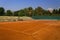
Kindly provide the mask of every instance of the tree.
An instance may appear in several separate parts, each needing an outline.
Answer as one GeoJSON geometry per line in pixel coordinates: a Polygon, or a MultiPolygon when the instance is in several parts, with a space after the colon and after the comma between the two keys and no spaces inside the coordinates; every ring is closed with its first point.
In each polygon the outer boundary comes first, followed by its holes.
{"type": "Polygon", "coordinates": [[[7,10],[6,15],[7,16],[13,16],[13,14],[11,10],[7,10]]]}
{"type": "Polygon", "coordinates": [[[44,9],[40,7],[36,7],[38,8],[35,8],[35,12],[39,15],[42,15],[44,10],[44,9]]]}
{"type": "Polygon", "coordinates": [[[24,10],[22,9],[18,12],[18,16],[25,16],[24,10]]]}
{"type": "Polygon", "coordinates": [[[28,7],[28,11],[27,9],[28,13],[29,14],[27,15],[32,16],[33,12],[33,8],[32,7],[28,7]]]}
{"type": "Polygon", "coordinates": [[[59,13],[57,12],[60,12],[56,9],[54,9],[52,13],[54,16],[59,15],[59,13]]]}
{"type": "Polygon", "coordinates": [[[5,15],[5,11],[4,13],[5,9],[2,7],[0,7],[0,16],[1,16],[5,15]]]}
{"type": "Polygon", "coordinates": [[[25,16],[28,16],[28,8],[24,8],[23,11],[24,9],[25,16]]]}
{"type": "Polygon", "coordinates": [[[60,13],[60,7],[59,9],[59,15],[60,13]]]}
{"type": "Polygon", "coordinates": [[[15,11],[14,14],[14,16],[18,16],[19,11],[15,11]]]}
{"type": "Polygon", "coordinates": [[[56,10],[54,9],[52,13],[55,14],[56,14],[56,10]]]}

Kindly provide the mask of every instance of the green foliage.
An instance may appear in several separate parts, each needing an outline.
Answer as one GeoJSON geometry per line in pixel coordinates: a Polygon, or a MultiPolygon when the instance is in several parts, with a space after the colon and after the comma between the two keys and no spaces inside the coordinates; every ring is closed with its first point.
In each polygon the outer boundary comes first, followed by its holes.
{"type": "Polygon", "coordinates": [[[59,15],[59,10],[55,9],[54,9],[52,13],[53,16],[59,16],[60,14],[59,15]]]}
{"type": "Polygon", "coordinates": [[[57,9],[53,9],[53,11],[51,13],[49,10],[45,10],[41,7],[38,7],[34,9],[31,7],[26,8],[16,11],[13,12],[13,14],[11,10],[7,10],[6,13],[7,14],[5,14],[4,10],[5,11],[3,7],[0,7],[0,16],[7,15],[5,16],[30,16],[28,17],[37,16],[60,16],[60,7],[57,11],[57,9]]]}
{"type": "Polygon", "coordinates": [[[1,16],[5,15],[4,11],[6,10],[2,7],[0,7],[0,16],[1,16]]]}
{"type": "Polygon", "coordinates": [[[13,14],[11,10],[7,10],[6,15],[7,16],[13,16],[13,14]]]}
{"type": "Polygon", "coordinates": [[[26,8],[29,10],[27,10],[28,14],[27,15],[31,17],[33,13],[33,8],[31,7],[26,8]]]}
{"type": "Polygon", "coordinates": [[[37,15],[42,15],[44,10],[44,9],[40,7],[36,7],[38,8],[35,8],[35,13],[39,14],[37,15]]]}
{"type": "Polygon", "coordinates": [[[60,13],[60,7],[59,9],[59,15],[60,13]]]}
{"type": "Polygon", "coordinates": [[[15,11],[14,14],[14,16],[18,16],[18,12],[20,11],[15,11]]]}
{"type": "Polygon", "coordinates": [[[25,16],[24,10],[20,10],[18,13],[18,16],[25,16]]]}

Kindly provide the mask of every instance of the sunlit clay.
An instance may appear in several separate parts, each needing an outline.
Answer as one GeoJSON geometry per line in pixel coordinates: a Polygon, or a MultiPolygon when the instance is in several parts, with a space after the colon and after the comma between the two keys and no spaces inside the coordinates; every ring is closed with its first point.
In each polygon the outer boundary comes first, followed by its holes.
{"type": "Polygon", "coordinates": [[[49,21],[45,20],[41,21],[43,20],[33,20],[35,21],[31,20],[33,21],[27,21],[13,22],[1,22],[0,25],[0,40],[60,40],[60,21],[54,20],[56,21],[50,20],[49,21]]]}

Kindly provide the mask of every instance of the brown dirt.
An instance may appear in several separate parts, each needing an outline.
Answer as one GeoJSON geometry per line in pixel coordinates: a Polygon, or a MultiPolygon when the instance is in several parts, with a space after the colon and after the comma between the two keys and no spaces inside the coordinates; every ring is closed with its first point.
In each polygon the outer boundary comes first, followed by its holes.
{"type": "Polygon", "coordinates": [[[0,22],[0,40],[60,40],[60,21],[54,20],[48,20],[50,21],[46,20],[42,20],[44,21],[40,20],[39,21],[37,20],[33,20],[31,21],[27,21],[13,22],[0,22]]]}

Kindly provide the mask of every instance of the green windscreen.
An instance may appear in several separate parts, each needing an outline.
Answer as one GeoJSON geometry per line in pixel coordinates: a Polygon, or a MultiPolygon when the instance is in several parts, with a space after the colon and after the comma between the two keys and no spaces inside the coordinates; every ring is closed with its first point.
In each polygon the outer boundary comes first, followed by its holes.
{"type": "Polygon", "coordinates": [[[33,19],[55,19],[60,20],[60,16],[32,16],[33,19]]]}

